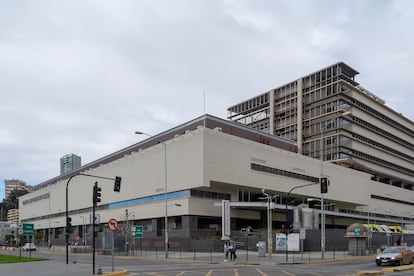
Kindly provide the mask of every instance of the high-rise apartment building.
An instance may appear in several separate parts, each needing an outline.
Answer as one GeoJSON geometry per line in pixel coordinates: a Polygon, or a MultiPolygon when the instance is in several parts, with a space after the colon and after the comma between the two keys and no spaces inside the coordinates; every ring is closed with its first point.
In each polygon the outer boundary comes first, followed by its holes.
{"type": "Polygon", "coordinates": [[[68,154],[60,158],[60,174],[62,175],[72,171],[80,167],[81,167],[81,157],[74,154],[68,154]]]}
{"type": "Polygon", "coordinates": [[[16,179],[11,179],[13,180],[4,180],[5,186],[5,198],[7,199],[12,191],[15,190],[24,190],[30,192],[32,191],[32,187],[27,185],[24,181],[16,179]]]}
{"type": "Polygon", "coordinates": [[[14,209],[9,209],[7,213],[7,221],[11,223],[15,223],[19,222],[19,209],[12,208],[14,209]]]}
{"type": "Polygon", "coordinates": [[[386,105],[384,101],[360,85],[355,79],[358,72],[343,62],[339,62],[262,94],[228,108],[228,119],[268,133],[292,140],[297,143],[299,153],[308,156],[328,161],[370,173],[373,180],[410,190],[414,188],[414,122],[386,105]]]}

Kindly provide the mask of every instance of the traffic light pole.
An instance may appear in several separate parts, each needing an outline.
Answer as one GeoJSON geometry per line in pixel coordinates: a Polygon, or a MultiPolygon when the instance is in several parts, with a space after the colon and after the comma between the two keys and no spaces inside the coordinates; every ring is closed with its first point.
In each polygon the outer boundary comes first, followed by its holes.
{"type": "MultiPolygon", "coordinates": [[[[97,187],[98,182],[96,181],[93,188],[93,200],[92,219],[93,222],[92,225],[93,240],[92,238],[93,256],[93,275],[95,275],[95,246],[96,242],[95,237],[96,236],[95,227],[96,223],[95,222],[95,214],[97,202],[97,193],[98,185],[97,187]]],[[[100,199],[99,200],[100,202],[100,199]]]]}
{"type": "MultiPolygon", "coordinates": [[[[97,178],[111,180],[115,181],[115,178],[113,178],[98,176],[89,174],[77,173],[78,174],[71,175],[68,180],[66,184],[66,209],[65,214],[66,220],[65,229],[66,249],[66,264],[70,263],[69,262],[69,232],[70,228],[68,224],[69,213],[68,202],[68,190],[69,184],[72,179],[73,178],[80,175],[84,176],[97,178]]],[[[117,180],[120,184],[121,179],[122,178],[118,177],[117,180]]]]}

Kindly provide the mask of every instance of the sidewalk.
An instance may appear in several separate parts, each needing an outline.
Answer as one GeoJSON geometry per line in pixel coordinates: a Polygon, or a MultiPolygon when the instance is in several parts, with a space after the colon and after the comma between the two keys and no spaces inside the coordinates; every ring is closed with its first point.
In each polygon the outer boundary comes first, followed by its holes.
{"type": "MultiPolygon", "coordinates": [[[[353,259],[366,259],[375,258],[372,256],[356,256],[348,255],[348,252],[343,251],[337,252],[329,251],[331,252],[325,252],[323,259],[321,252],[305,252],[301,253],[295,252],[280,252],[274,253],[270,256],[259,257],[258,252],[241,250],[237,250],[237,259],[234,261],[229,261],[226,263],[238,263],[261,264],[294,264],[301,263],[324,262],[328,262],[353,259]]],[[[168,256],[170,260],[178,260],[198,262],[196,261],[215,263],[224,263],[224,253],[216,252],[189,252],[169,251],[168,256]]],[[[132,257],[158,259],[165,259],[165,252],[149,251],[136,251],[132,252],[132,256],[127,257],[132,257]]]]}

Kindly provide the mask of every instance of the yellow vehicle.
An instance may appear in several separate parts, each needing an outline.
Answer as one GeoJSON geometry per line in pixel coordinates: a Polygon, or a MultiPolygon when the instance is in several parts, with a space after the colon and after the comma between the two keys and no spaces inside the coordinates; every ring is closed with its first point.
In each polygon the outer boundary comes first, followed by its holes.
{"type": "Polygon", "coordinates": [[[401,233],[402,229],[402,227],[400,226],[388,226],[389,229],[394,233],[401,233]]]}

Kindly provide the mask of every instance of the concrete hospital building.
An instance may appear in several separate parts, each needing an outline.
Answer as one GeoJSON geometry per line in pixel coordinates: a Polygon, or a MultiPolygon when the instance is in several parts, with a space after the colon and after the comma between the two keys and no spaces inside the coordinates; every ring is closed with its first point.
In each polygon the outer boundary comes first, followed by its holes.
{"type": "Polygon", "coordinates": [[[285,224],[285,207],[293,211],[293,229],[304,228],[318,232],[320,225],[320,208],[308,202],[321,197],[319,177],[328,177],[330,184],[324,199],[326,208],[327,250],[331,250],[335,235],[329,235],[330,229],[343,231],[352,223],[366,223],[370,220],[380,224],[395,225],[414,224],[414,166],[414,125],[412,121],[386,106],[384,102],[355,81],[356,71],[344,63],[338,63],[229,108],[229,120],[204,115],[85,165],[69,173],[45,181],[37,186],[34,191],[21,197],[19,203],[21,222],[34,224],[36,230],[48,236],[53,244],[65,244],[65,191],[69,178],[74,175],[68,186],[68,208],[72,223],[69,241],[84,240],[89,244],[91,236],[92,191],[95,180],[102,189],[102,199],[97,208],[97,222],[101,225],[97,240],[104,242],[107,222],[112,218],[129,225],[143,225],[143,239],[150,246],[161,246],[165,233],[165,217],[171,246],[180,246],[183,240],[204,239],[222,235],[222,200],[229,200],[233,207],[230,212],[231,236],[238,236],[241,228],[250,227],[266,234],[266,203],[263,199],[262,189],[275,196],[272,205],[272,230],[279,231],[285,224]],[[113,181],[78,174],[86,174],[109,178],[122,177],[121,192],[114,192],[113,181]]]}

